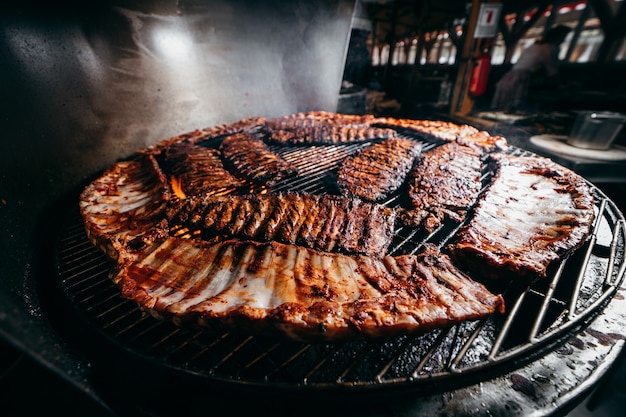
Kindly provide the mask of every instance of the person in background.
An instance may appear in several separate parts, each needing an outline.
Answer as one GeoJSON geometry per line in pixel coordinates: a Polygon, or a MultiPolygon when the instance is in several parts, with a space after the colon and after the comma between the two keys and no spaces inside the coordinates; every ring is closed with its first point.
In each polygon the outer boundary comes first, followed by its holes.
{"type": "Polygon", "coordinates": [[[496,89],[491,104],[492,109],[499,110],[517,111],[525,109],[529,86],[534,77],[543,72],[547,78],[547,82],[555,84],[558,71],[558,61],[559,47],[571,30],[568,26],[559,25],[546,32],[545,35],[524,51],[513,68],[502,77],[496,85],[496,89]]]}

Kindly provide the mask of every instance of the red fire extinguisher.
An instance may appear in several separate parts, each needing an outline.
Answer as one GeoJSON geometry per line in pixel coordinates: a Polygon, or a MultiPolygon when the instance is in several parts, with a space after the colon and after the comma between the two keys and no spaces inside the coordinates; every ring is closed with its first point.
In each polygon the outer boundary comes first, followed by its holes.
{"type": "Polygon", "coordinates": [[[469,88],[469,93],[474,96],[479,96],[485,93],[491,67],[491,55],[487,52],[483,52],[480,56],[475,59],[475,65],[473,69],[472,75],[469,88]]]}

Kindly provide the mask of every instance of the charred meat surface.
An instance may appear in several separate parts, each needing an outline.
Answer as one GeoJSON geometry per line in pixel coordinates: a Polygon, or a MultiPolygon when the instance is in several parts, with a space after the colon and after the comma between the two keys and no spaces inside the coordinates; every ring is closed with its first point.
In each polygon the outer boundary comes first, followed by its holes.
{"type": "Polygon", "coordinates": [[[189,143],[179,143],[167,148],[164,152],[162,165],[169,171],[172,183],[178,196],[183,197],[202,194],[227,193],[234,192],[245,185],[243,181],[233,175],[224,167],[220,153],[217,149],[200,146],[189,143]]]}
{"type": "Polygon", "coordinates": [[[316,145],[346,143],[361,141],[366,141],[380,139],[391,138],[396,136],[396,132],[391,129],[368,127],[330,126],[314,126],[310,127],[306,127],[276,130],[272,130],[268,140],[276,143],[295,145],[302,145],[311,144],[316,145]]]}
{"type": "Polygon", "coordinates": [[[546,158],[493,155],[496,172],[490,184],[481,197],[469,223],[460,230],[456,239],[448,248],[454,260],[482,276],[494,279],[511,279],[530,280],[545,277],[550,264],[564,257],[583,244],[590,231],[594,216],[594,200],[587,183],[578,175],[546,158]]]}
{"type": "Polygon", "coordinates": [[[235,174],[260,185],[264,185],[271,186],[282,180],[297,175],[297,170],[293,165],[270,150],[268,146],[260,139],[253,135],[245,133],[239,133],[225,137],[220,146],[223,157],[227,162],[227,166],[231,167],[235,174]]]}
{"type": "Polygon", "coordinates": [[[395,223],[395,210],[384,206],[338,196],[291,193],[262,194],[218,197],[195,197],[175,202],[167,212],[171,231],[176,235],[189,234],[194,237],[199,233],[204,239],[209,240],[215,237],[233,237],[264,242],[271,240],[303,246],[324,251],[351,254],[361,254],[378,257],[385,255],[393,235],[395,223]]]}
{"type": "Polygon", "coordinates": [[[258,117],[249,117],[230,124],[224,124],[192,131],[185,133],[166,139],[164,139],[140,152],[152,153],[154,154],[159,153],[163,150],[179,144],[196,144],[211,141],[225,136],[243,132],[252,133],[259,132],[265,124],[265,119],[258,117]]]}
{"type": "Polygon", "coordinates": [[[227,241],[215,243],[190,239],[169,238],[157,241],[137,258],[129,261],[120,260],[114,280],[122,289],[123,295],[154,313],[177,322],[196,322],[203,326],[237,325],[259,330],[272,329],[296,339],[315,339],[334,340],[346,338],[376,337],[427,331],[436,327],[447,326],[465,320],[481,318],[502,310],[504,306],[502,297],[494,295],[453,266],[449,259],[435,248],[427,246],[423,254],[376,258],[326,253],[302,247],[274,242],[227,241]]]}
{"type": "Polygon", "coordinates": [[[484,131],[480,131],[472,126],[466,125],[461,125],[451,122],[436,120],[420,120],[389,118],[380,118],[375,122],[379,125],[407,129],[422,133],[447,142],[455,142],[472,148],[481,155],[498,151],[504,151],[508,148],[508,144],[505,138],[500,136],[493,136],[484,131]]]}
{"type": "Polygon", "coordinates": [[[321,124],[345,125],[367,127],[376,121],[376,117],[370,114],[360,115],[343,114],[318,110],[296,113],[267,120],[267,125],[274,128],[310,127],[321,124]]]}
{"type": "Polygon", "coordinates": [[[202,129],[204,133],[204,137],[195,136],[189,140],[193,143],[197,143],[221,137],[242,133],[252,134],[260,131],[263,127],[265,125],[266,119],[259,117],[248,117],[233,123],[220,125],[213,127],[202,129]]]}
{"type": "Polygon", "coordinates": [[[372,145],[350,156],[343,161],[338,171],[338,184],[342,194],[357,197],[369,201],[380,201],[392,194],[402,185],[414,162],[421,150],[421,145],[413,140],[401,138],[393,138],[372,145]]]}
{"type": "MultiPolygon", "coordinates": [[[[447,143],[425,153],[410,172],[407,179],[408,193],[413,209],[405,214],[416,216],[419,222],[430,232],[441,225],[444,218],[450,218],[459,222],[463,220],[468,210],[475,204],[481,189],[481,163],[480,156],[471,148],[452,143],[447,143]]],[[[403,221],[416,226],[415,221],[403,221]]]]}
{"type": "Polygon", "coordinates": [[[117,263],[112,275],[124,294],[151,312],[180,321],[272,328],[294,337],[312,337],[330,340],[348,337],[372,337],[424,331],[503,310],[503,301],[459,271],[458,266],[476,278],[533,280],[546,275],[548,267],[582,245],[589,233],[594,216],[594,202],[589,186],[581,177],[545,158],[515,157],[491,152],[504,149],[507,142],[471,127],[436,121],[409,121],[318,112],[308,112],[271,120],[253,118],[210,129],[201,129],[160,142],[115,165],[86,187],[80,197],[80,209],[89,239],[117,263]],[[421,239],[421,231],[394,227],[398,217],[432,230],[447,219],[460,220],[472,213],[454,237],[445,237],[446,255],[423,241],[410,243],[425,250],[417,255],[388,256],[388,247],[404,248],[405,239],[421,239]],[[294,178],[295,192],[276,192],[293,184],[287,181],[267,190],[278,181],[296,175],[294,167],[268,148],[267,134],[279,138],[283,131],[289,137],[340,142],[377,137],[376,142],[323,147],[330,152],[324,155],[317,146],[304,147],[305,160],[294,154],[304,150],[295,146],[280,153],[307,173],[294,178]],[[420,158],[421,143],[398,137],[381,140],[368,128],[392,125],[426,133],[421,138],[438,146],[420,158]],[[488,187],[479,195],[481,160],[491,160],[494,174],[488,187]],[[332,168],[337,167],[337,182],[316,164],[332,154],[332,168]],[[402,211],[375,203],[384,200],[393,205],[406,204],[409,196],[413,208],[402,211]],[[311,173],[315,184],[301,186],[311,173]],[[326,194],[337,185],[341,196],[326,194]],[[397,193],[406,184],[407,195],[397,193]]]}
{"type": "Polygon", "coordinates": [[[284,144],[295,145],[316,145],[346,143],[396,137],[396,131],[386,128],[372,127],[371,123],[376,119],[371,115],[349,115],[318,111],[310,111],[268,120],[265,125],[268,132],[268,141],[284,144]]]}
{"type": "Polygon", "coordinates": [[[116,163],[83,190],[80,196],[79,209],[85,225],[86,234],[94,245],[99,248],[111,259],[118,259],[118,253],[131,244],[139,244],[142,239],[150,240],[155,237],[167,235],[167,224],[165,218],[167,204],[171,197],[171,193],[164,175],[161,171],[152,155],[140,155],[133,159],[116,163]]]}
{"type": "Polygon", "coordinates": [[[491,135],[485,131],[472,132],[462,131],[456,141],[459,144],[472,148],[477,152],[482,155],[495,152],[504,151],[508,149],[508,142],[504,137],[496,135],[491,135]]]}

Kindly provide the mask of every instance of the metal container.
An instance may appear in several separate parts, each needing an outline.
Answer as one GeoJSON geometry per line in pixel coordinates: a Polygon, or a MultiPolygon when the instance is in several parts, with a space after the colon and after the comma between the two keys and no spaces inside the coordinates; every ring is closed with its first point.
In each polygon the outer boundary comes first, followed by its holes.
{"type": "Polygon", "coordinates": [[[572,129],[566,143],[575,147],[588,149],[605,150],[609,149],[620,131],[626,119],[626,115],[612,112],[604,112],[587,111],[579,113],[572,129]]]}

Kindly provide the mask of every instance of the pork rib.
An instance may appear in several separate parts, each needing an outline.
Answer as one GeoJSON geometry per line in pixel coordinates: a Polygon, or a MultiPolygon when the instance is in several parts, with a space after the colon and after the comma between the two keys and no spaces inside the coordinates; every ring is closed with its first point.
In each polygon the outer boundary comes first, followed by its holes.
{"type": "Polygon", "coordinates": [[[112,259],[117,259],[119,252],[124,250],[129,244],[140,245],[142,240],[148,241],[160,236],[167,236],[168,230],[165,214],[171,195],[166,179],[152,155],[137,155],[136,158],[116,163],[90,184],[82,191],[79,201],[79,209],[84,222],[86,233],[92,243],[112,259]]]}
{"type": "Polygon", "coordinates": [[[318,339],[333,340],[346,338],[376,337],[427,331],[436,327],[447,326],[464,320],[481,318],[503,309],[503,297],[494,295],[454,267],[447,257],[429,245],[421,255],[377,258],[331,254],[300,247],[273,242],[226,241],[217,243],[195,240],[169,238],[157,241],[147,250],[141,251],[138,257],[119,263],[113,279],[122,289],[123,296],[133,300],[153,314],[179,322],[196,322],[204,326],[222,325],[247,327],[257,330],[273,329],[295,339],[318,339]]]}
{"type": "Polygon", "coordinates": [[[428,135],[447,142],[455,142],[461,145],[467,146],[472,148],[481,155],[498,151],[504,151],[508,148],[508,144],[505,138],[501,136],[493,136],[486,132],[465,124],[461,125],[452,122],[436,120],[420,120],[389,118],[378,118],[374,124],[411,130],[428,135]]]}
{"type": "Polygon", "coordinates": [[[454,260],[482,276],[494,279],[508,279],[533,280],[546,276],[549,264],[562,258],[581,245],[589,234],[594,217],[594,201],[589,187],[582,177],[546,158],[499,155],[493,157],[496,172],[490,184],[476,206],[474,215],[466,226],[462,227],[449,249],[454,260]]]}
{"type": "Polygon", "coordinates": [[[447,143],[423,154],[421,159],[410,172],[407,179],[408,194],[413,208],[401,215],[401,219],[407,224],[414,226],[422,225],[429,232],[440,226],[444,218],[450,218],[458,222],[463,221],[468,210],[475,204],[481,189],[481,165],[480,156],[471,148],[452,143],[447,143]],[[413,220],[406,220],[407,216],[413,220]]]}
{"type": "Polygon", "coordinates": [[[377,120],[375,116],[369,114],[359,115],[344,114],[318,110],[311,110],[313,111],[301,112],[283,116],[267,120],[266,123],[271,128],[285,129],[305,127],[312,127],[319,124],[334,125],[347,125],[355,127],[367,127],[377,120]]]}
{"type": "Polygon", "coordinates": [[[395,210],[376,204],[368,203],[360,200],[328,195],[315,195],[303,193],[276,193],[218,197],[195,197],[176,202],[167,210],[170,228],[174,235],[186,233],[196,236],[199,232],[204,239],[209,240],[216,236],[231,237],[261,241],[275,240],[280,242],[294,244],[325,251],[352,254],[362,254],[379,257],[385,255],[393,235],[395,223],[395,210]]]}
{"type": "Polygon", "coordinates": [[[252,135],[245,133],[239,133],[225,137],[220,146],[221,153],[227,162],[227,166],[231,166],[235,174],[261,185],[273,186],[278,181],[294,176],[298,173],[296,167],[269,149],[267,145],[260,139],[252,135]]]}
{"type": "Polygon", "coordinates": [[[165,149],[161,159],[161,164],[168,173],[173,183],[178,186],[177,195],[182,198],[189,196],[204,194],[226,194],[239,190],[245,185],[243,181],[233,175],[224,167],[220,153],[217,149],[200,146],[189,143],[178,143],[165,149]]]}
{"type": "Polygon", "coordinates": [[[333,113],[321,111],[311,111],[267,120],[266,127],[268,134],[268,141],[282,144],[299,145],[316,145],[346,143],[396,137],[396,132],[391,129],[370,126],[375,119],[373,115],[350,115],[333,113]]]}
{"type": "Polygon", "coordinates": [[[412,167],[421,150],[421,145],[413,140],[401,138],[393,138],[374,144],[350,156],[344,160],[339,168],[337,181],[342,194],[361,198],[368,201],[379,201],[387,197],[401,186],[412,167]]]}
{"type": "Polygon", "coordinates": [[[258,117],[249,117],[230,124],[224,124],[206,128],[198,129],[169,138],[164,139],[149,147],[138,152],[157,154],[168,148],[181,144],[196,144],[208,142],[230,135],[243,132],[250,133],[255,133],[261,131],[265,124],[266,119],[258,117]]]}

